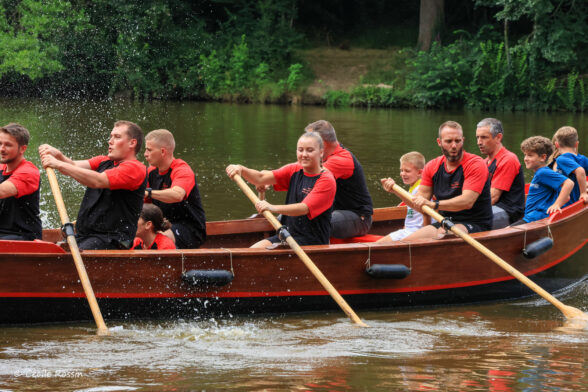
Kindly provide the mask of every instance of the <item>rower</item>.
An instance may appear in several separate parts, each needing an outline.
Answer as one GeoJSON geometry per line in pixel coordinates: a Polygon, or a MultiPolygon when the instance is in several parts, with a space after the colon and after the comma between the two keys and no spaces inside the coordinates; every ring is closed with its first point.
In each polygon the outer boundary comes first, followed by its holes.
{"type": "Polygon", "coordinates": [[[43,167],[51,167],[72,178],[87,188],[80,207],[76,224],[76,239],[80,249],[129,249],[135,237],[139,215],[141,211],[146,185],[146,167],[135,157],[142,147],[143,135],[141,128],[136,124],[129,121],[117,121],[110,134],[108,155],[94,157],[87,160],[73,160],[67,157],[59,150],[47,144],[41,145],[39,149],[43,167]]]}
{"type": "MultiPolygon", "coordinates": [[[[257,202],[255,206],[260,214],[266,211],[282,215],[284,226],[288,227],[289,232],[299,245],[313,245],[328,244],[331,233],[331,213],[336,191],[336,182],[331,172],[321,167],[321,158],[324,151],[321,136],[315,132],[307,132],[300,137],[297,143],[297,162],[286,165],[279,169],[271,171],[264,170],[258,171],[241,165],[231,164],[225,169],[230,178],[239,175],[256,186],[267,185],[273,185],[276,191],[287,191],[286,204],[282,205],[274,205],[264,200],[257,202]]],[[[277,234],[269,238],[256,242],[251,248],[267,248],[273,245],[277,245],[282,241],[277,234]]]]}
{"type": "Polygon", "coordinates": [[[35,165],[24,158],[24,154],[27,148],[30,137],[29,131],[20,124],[10,123],[0,128],[0,240],[27,240],[42,239],[42,227],[39,214],[40,186],[40,172],[35,165]]]}
{"type": "Polygon", "coordinates": [[[335,130],[330,121],[320,120],[310,124],[305,128],[305,132],[318,132],[324,142],[323,166],[334,174],[337,184],[337,190],[333,207],[333,211],[331,220],[332,230],[331,236],[335,238],[346,238],[366,235],[372,225],[373,205],[362,166],[355,156],[338,142],[335,130]]]}
{"type": "Polygon", "coordinates": [[[518,157],[503,146],[502,141],[504,132],[501,122],[494,118],[486,118],[477,123],[476,135],[477,143],[481,153],[486,155],[485,163],[487,164],[491,182],[491,196],[493,219],[492,230],[503,228],[523,217],[525,206],[525,183],[523,169],[518,157]]]}
{"type": "Polygon", "coordinates": [[[178,249],[198,248],[206,240],[206,226],[205,213],[203,208],[195,174],[187,163],[180,159],[174,158],[175,141],[171,132],[163,128],[149,132],[146,136],[146,147],[144,155],[150,166],[148,170],[148,183],[145,195],[146,202],[154,204],[161,208],[163,215],[171,224],[171,228],[164,232],[175,244],[178,249]]]}
{"type": "MultiPolygon", "coordinates": [[[[443,155],[432,160],[425,165],[420,186],[417,194],[413,199],[414,206],[420,211],[424,205],[439,211],[441,215],[452,220],[456,227],[467,233],[471,233],[490,230],[492,225],[492,210],[490,194],[490,185],[488,169],[481,157],[465,152],[463,148],[464,140],[462,127],[459,123],[452,121],[447,121],[440,125],[437,142],[442,151],[443,155]],[[436,200],[431,200],[434,195],[436,200]]],[[[447,230],[443,227],[443,222],[436,222],[420,229],[405,238],[408,240],[426,238],[442,238],[447,230]]]]}

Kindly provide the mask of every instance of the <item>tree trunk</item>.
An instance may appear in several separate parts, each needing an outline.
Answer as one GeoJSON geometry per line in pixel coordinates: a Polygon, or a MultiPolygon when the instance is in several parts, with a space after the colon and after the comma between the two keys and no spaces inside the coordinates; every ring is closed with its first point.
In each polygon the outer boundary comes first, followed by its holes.
{"type": "Polygon", "coordinates": [[[444,14],[444,0],[421,0],[420,3],[419,28],[419,33],[417,46],[417,50],[428,51],[430,48],[433,41],[434,40],[440,41],[440,33],[443,26],[444,14]]]}

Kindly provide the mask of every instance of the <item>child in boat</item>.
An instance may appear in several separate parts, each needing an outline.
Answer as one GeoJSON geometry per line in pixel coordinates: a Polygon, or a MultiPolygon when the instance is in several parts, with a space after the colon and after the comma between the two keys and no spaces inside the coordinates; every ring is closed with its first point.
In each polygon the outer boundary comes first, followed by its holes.
{"type": "Polygon", "coordinates": [[[552,140],[555,147],[555,150],[550,159],[555,161],[552,169],[574,181],[574,187],[570,195],[570,200],[564,207],[577,201],[581,198],[585,203],[588,202],[588,197],[586,179],[586,173],[588,170],[588,158],[578,153],[578,145],[579,143],[577,130],[569,126],[565,126],[558,129],[554,135],[552,140]]]}
{"type": "MultiPolygon", "coordinates": [[[[414,151],[404,154],[400,159],[400,175],[404,183],[409,185],[409,193],[416,195],[421,180],[422,174],[425,164],[425,157],[419,152],[414,151]]],[[[403,239],[423,226],[423,214],[412,208],[409,201],[403,200],[407,205],[407,213],[404,224],[404,227],[381,238],[376,242],[387,242],[398,241],[403,239]]],[[[384,189],[389,192],[393,192],[392,189],[396,182],[391,178],[385,178],[380,180],[384,189]]]]}
{"type": "Polygon", "coordinates": [[[521,149],[524,154],[524,161],[526,168],[534,171],[535,173],[530,185],[526,201],[524,217],[520,220],[512,224],[512,226],[528,223],[548,217],[552,212],[561,211],[561,207],[569,200],[569,196],[575,184],[563,175],[554,171],[547,167],[547,158],[554,152],[554,146],[550,140],[541,136],[535,136],[524,140],[521,145],[521,149]]]}
{"type": "Polygon", "coordinates": [[[168,237],[161,233],[171,227],[170,222],[163,218],[163,214],[160,208],[153,204],[145,203],[140,214],[138,222],[136,236],[131,249],[137,250],[146,249],[176,249],[174,242],[168,237]]]}
{"type": "MultiPolygon", "coordinates": [[[[298,139],[297,146],[297,162],[286,165],[279,169],[271,171],[265,170],[259,171],[235,164],[227,166],[226,171],[230,179],[239,174],[244,179],[257,186],[266,185],[274,185],[274,189],[278,191],[288,191],[286,197],[286,204],[280,205],[273,205],[264,200],[258,201],[255,206],[260,214],[266,211],[282,215],[283,224],[287,227],[294,240],[300,245],[315,245],[328,244],[331,232],[331,213],[336,191],[336,182],[332,173],[322,167],[321,161],[324,151],[323,140],[317,132],[307,132],[298,139]]],[[[275,235],[255,243],[251,248],[266,248],[277,245],[282,241],[275,235]]]]}

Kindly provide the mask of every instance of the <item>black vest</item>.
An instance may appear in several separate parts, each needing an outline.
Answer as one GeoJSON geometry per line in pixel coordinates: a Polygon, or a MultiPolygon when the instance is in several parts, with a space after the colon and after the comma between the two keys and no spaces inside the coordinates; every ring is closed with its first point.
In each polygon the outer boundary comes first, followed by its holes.
{"type": "MultiPolygon", "coordinates": [[[[136,233],[138,219],[142,209],[146,184],[146,175],[143,184],[135,190],[112,190],[105,188],[87,188],[80,207],[76,224],[77,233],[82,236],[89,236],[97,234],[106,235],[111,238],[132,243],[136,233]]],[[[114,167],[114,161],[106,160],[100,163],[96,171],[101,173],[114,167]]]]}
{"type": "MultiPolygon", "coordinates": [[[[16,235],[24,237],[28,240],[42,239],[42,224],[39,216],[40,184],[35,192],[18,198],[11,197],[0,199],[0,234],[16,235]]],[[[12,176],[4,174],[4,170],[0,170],[0,184],[12,176]]]]}
{"type": "MultiPolygon", "coordinates": [[[[318,216],[311,220],[306,215],[296,216],[283,216],[283,224],[288,227],[289,232],[300,245],[315,245],[328,244],[330,239],[331,229],[331,215],[333,208],[331,207],[318,216]]],[[[303,190],[311,190],[314,186],[316,182],[323,174],[311,177],[304,175],[303,168],[291,176],[286,198],[286,204],[294,204],[302,202],[307,195],[303,190]]]]}
{"type": "MultiPolygon", "coordinates": [[[[205,213],[201,203],[201,199],[195,176],[195,182],[194,186],[186,199],[180,202],[174,203],[167,203],[157,200],[152,200],[153,204],[157,205],[162,210],[164,217],[172,223],[180,223],[191,228],[192,233],[200,240],[200,243],[204,243],[206,236],[206,224],[205,213]]],[[[150,187],[155,190],[160,190],[169,189],[172,183],[171,174],[173,169],[170,167],[166,174],[161,175],[156,168],[149,173],[148,180],[150,187]]]]}
{"type": "Polygon", "coordinates": [[[336,179],[337,189],[335,199],[333,206],[334,210],[350,210],[361,216],[369,217],[373,215],[373,203],[367,185],[363,169],[360,163],[354,155],[350,151],[346,149],[350,153],[354,163],[354,170],[352,175],[346,179],[336,179]]]}
{"type": "MultiPolygon", "coordinates": [[[[490,230],[492,225],[493,218],[490,191],[490,175],[488,177],[482,191],[471,209],[459,211],[439,211],[439,213],[445,217],[451,217],[454,222],[474,223],[480,225],[483,229],[490,230]]],[[[433,193],[438,200],[444,200],[453,198],[461,195],[465,178],[462,165],[461,165],[451,173],[448,173],[445,168],[445,163],[442,163],[433,177],[433,193]]]]}
{"type": "MultiPolygon", "coordinates": [[[[517,221],[523,217],[525,205],[525,182],[523,168],[521,164],[519,171],[514,179],[509,191],[503,191],[498,201],[495,205],[505,210],[509,216],[510,223],[517,221]]],[[[496,159],[494,159],[488,167],[490,180],[491,181],[497,165],[496,159]]]]}

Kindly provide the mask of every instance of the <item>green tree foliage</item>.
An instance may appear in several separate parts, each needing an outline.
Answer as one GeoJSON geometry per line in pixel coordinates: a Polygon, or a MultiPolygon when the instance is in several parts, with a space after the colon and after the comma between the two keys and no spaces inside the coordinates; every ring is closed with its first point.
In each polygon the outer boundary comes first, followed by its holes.
{"type": "Polygon", "coordinates": [[[61,60],[60,43],[66,35],[83,31],[88,27],[87,18],[83,11],[79,12],[73,9],[70,2],[59,0],[23,0],[19,2],[9,1],[0,1],[0,77],[12,73],[26,76],[33,80],[64,70],[65,66],[61,60]]]}
{"type": "Polygon", "coordinates": [[[442,107],[460,105],[490,109],[552,109],[562,107],[571,110],[583,110],[585,106],[584,82],[578,75],[578,70],[588,71],[588,67],[579,54],[585,53],[588,36],[588,3],[570,0],[477,0],[476,5],[489,7],[496,11],[495,19],[503,24],[505,33],[507,24],[520,23],[515,39],[511,39],[508,34],[501,35],[489,25],[482,27],[474,37],[462,36],[456,41],[443,46],[435,44],[430,52],[419,52],[408,62],[412,70],[407,79],[407,89],[412,95],[412,101],[419,106],[442,107]],[[524,26],[532,26],[526,32],[524,26]]]}

